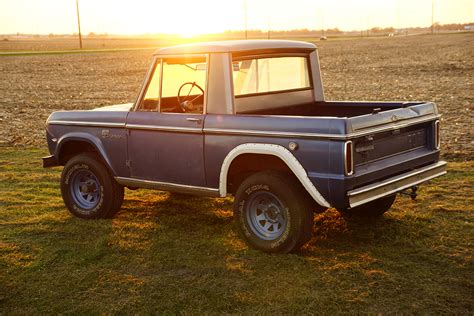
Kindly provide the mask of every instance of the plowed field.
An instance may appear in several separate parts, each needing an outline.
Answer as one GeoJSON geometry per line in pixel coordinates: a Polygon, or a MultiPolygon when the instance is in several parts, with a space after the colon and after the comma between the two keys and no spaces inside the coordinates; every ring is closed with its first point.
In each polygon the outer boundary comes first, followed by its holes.
{"type": "MultiPolygon", "coordinates": [[[[436,101],[443,116],[442,123],[442,145],[445,158],[457,160],[470,160],[474,152],[473,122],[474,84],[474,33],[432,35],[390,38],[337,40],[330,40],[318,43],[326,97],[331,100],[408,100],[436,101]]],[[[29,145],[36,147],[45,146],[44,131],[44,122],[52,111],[63,109],[90,109],[100,106],[134,101],[148,66],[153,49],[142,50],[69,54],[49,54],[0,56],[0,145],[7,146],[29,145]]],[[[6,51],[16,47],[32,49],[37,45],[43,50],[48,47],[44,43],[27,45],[12,42],[1,42],[0,49],[6,51]]],[[[134,43],[131,39],[129,43],[119,42],[121,47],[133,47],[134,43]]],[[[136,44],[139,48],[151,45],[139,40],[136,44]]],[[[107,43],[106,48],[113,46],[113,42],[107,43]]],[[[63,46],[57,44],[52,49],[63,46]]]]}

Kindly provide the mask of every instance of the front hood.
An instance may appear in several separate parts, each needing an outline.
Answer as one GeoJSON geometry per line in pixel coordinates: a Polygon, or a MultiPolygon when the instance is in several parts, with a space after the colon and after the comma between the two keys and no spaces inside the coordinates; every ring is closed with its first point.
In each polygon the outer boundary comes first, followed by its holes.
{"type": "Polygon", "coordinates": [[[103,126],[111,126],[121,127],[125,125],[127,115],[133,105],[131,102],[127,104],[115,105],[102,107],[91,110],[56,111],[51,114],[47,121],[48,124],[65,125],[103,126]]]}
{"type": "Polygon", "coordinates": [[[129,103],[125,104],[122,104],[106,106],[101,107],[93,109],[92,111],[126,111],[128,112],[133,107],[133,103],[129,103]]]}

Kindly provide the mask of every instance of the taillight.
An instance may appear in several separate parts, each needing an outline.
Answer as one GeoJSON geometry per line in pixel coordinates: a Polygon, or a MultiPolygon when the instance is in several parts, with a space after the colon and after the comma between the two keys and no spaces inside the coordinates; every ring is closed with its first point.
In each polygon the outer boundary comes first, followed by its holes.
{"type": "Polygon", "coordinates": [[[346,141],[344,145],[344,158],[345,174],[349,176],[353,174],[354,172],[353,153],[353,145],[352,141],[346,141]]]}
{"type": "Polygon", "coordinates": [[[436,149],[440,149],[440,123],[438,119],[434,124],[435,124],[434,133],[434,141],[435,147],[436,149]]]}

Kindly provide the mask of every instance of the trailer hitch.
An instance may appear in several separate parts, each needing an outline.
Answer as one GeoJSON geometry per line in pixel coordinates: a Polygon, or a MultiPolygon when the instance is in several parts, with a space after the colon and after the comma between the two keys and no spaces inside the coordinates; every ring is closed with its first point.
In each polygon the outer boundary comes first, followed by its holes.
{"type": "Polygon", "coordinates": [[[418,188],[417,186],[411,186],[413,187],[404,190],[400,192],[401,195],[405,195],[410,196],[411,199],[414,200],[415,200],[417,196],[417,192],[418,188]]]}

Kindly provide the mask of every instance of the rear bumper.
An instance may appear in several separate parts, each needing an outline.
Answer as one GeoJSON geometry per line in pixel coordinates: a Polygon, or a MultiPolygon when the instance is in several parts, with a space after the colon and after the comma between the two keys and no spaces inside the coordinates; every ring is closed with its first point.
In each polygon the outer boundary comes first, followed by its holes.
{"type": "Polygon", "coordinates": [[[350,207],[352,208],[403,190],[442,175],[446,174],[446,167],[447,163],[444,161],[439,161],[439,162],[399,175],[386,179],[380,182],[374,183],[352,190],[347,193],[349,200],[350,207]]]}
{"type": "Polygon", "coordinates": [[[53,167],[55,166],[59,166],[59,162],[58,164],[56,157],[54,155],[50,155],[42,158],[43,162],[43,168],[53,167]]]}

